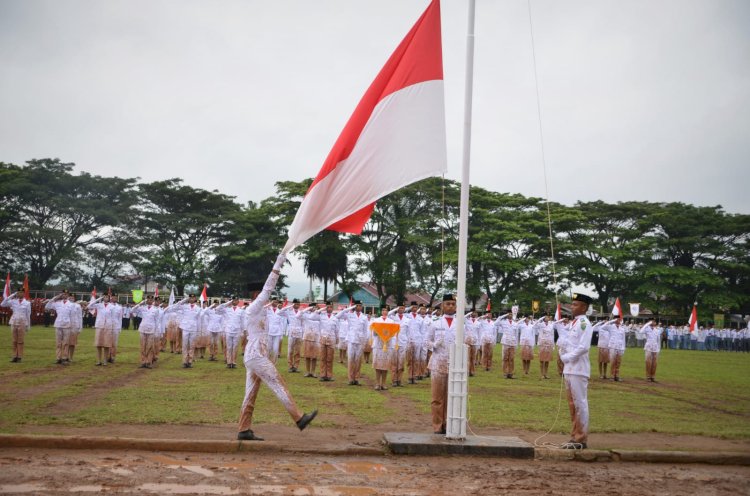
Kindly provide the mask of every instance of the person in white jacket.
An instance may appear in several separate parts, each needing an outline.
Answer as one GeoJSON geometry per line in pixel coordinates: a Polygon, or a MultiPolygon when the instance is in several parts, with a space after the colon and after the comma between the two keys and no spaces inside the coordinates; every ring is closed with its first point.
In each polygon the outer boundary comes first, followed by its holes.
{"type": "Polygon", "coordinates": [[[123,309],[116,299],[112,299],[110,313],[111,311],[112,318],[108,321],[110,325],[110,329],[112,334],[112,342],[109,351],[109,356],[107,360],[110,363],[114,363],[116,359],[118,348],[119,338],[122,328],[122,321],[123,309]]]}
{"type": "Polygon", "coordinates": [[[646,374],[648,382],[655,382],[655,376],[660,348],[660,340],[661,330],[655,326],[654,321],[649,321],[639,330],[644,336],[645,341],[644,345],[646,374]]]}
{"type": "Polygon", "coordinates": [[[72,324],[71,320],[72,316],[72,311],[75,304],[70,302],[68,298],[68,293],[66,289],[64,291],[46,303],[45,310],[55,310],[56,314],[54,325],[56,332],[56,364],[66,365],[69,363],[68,344],[68,336],[70,332],[72,324]]]}
{"type": "Polygon", "coordinates": [[[623,353],[624,355],[626,344],[626,333],[627,329],[624,325],[621,316],[609,321],[605,326],[609,333],[609,355],[611,366],[611,371],[612,379],[616,382],[620,382],[620,369],[623,353]]]}
{"type": "Polygon", "coordinates": [[[528,375],[530,371],[530,365],[533,360],[534,356],[535,334],[533,325],[530,321],[530,317],[525,317],[518,322],[519,334],[519,343],[521,350],[521,356],[524,375],[528,375]]]}
{"type": "MultiPolygon", "coordinates": [[[[386,385],[387,377],[393,355],[395,340],[394,338],[384,340],[370,327],[372,334],[372,365],[375,372],[376,385],[373,389],[382,391],[387,389],[386,385]]],[[[389,307],[385,305],[381,307],[381,316],[373,319],[369,324],[382,323],[393,324],[397,323],[388,316],[389,307]]]]}
{"type": "Polygon", "coordinates": [[[221,317],[221,327],[225,340],[225,359],[227,368],[232,369],[236,368],[236,362],[238,349],[243,333],[243,323],[245,310],[239,306],[239,296],[233,296],[231,300],[217,307],[216,311],[221,317]]]}
{"type": "Polygon", "coordinates": [[[292,305],[288,305],[279,310],[279,316],[287,320],[288,337],[287,350],[287,357],[288,371],[292,373],[297,373],[300,363],[304,330],[304,321],[303,314],[316,308],[313,306],[309,306],[305,309],[301,309],[299,300],[295,298],[292,302],[292,305]]]}
{"type": "Polygon", "coordinates": [[[446,434],[448,384],[450,348],[455,344],[455,333],[457,324],[456,313],[456,298],[451,294],[443,294],[442,315],[430,324],[425,340],[433,351],[428,364],[431,374],[431,403],[432,425],[434,434],[446,434]]]}
{"type": "Polygon", "coordinates": [[[402,304],[390,311],[388,315],[392,320],[400,325],[400,329],[398,335],[391,339],[395,342],[390,367],[393,387],[403,387],[402,380],[406,362],[406,355],[409,344],[409,314],[405,312],[406,308],[405,304],[402,304]]]}
{"type": "Polygon", "coordinates": [[[496,319],[496,325],[502,329],[502,336],[501,340],[503,355],[502,354],[503,366],[503,373],[505,378],[509,379],[513,379],[515,363],[514,361],[517,344],[517,325],[514,324],[512,314],[509,312],[496,319]]]}
{"type": "Polygon", "coordinates": [[[187,297],[169,307],[167,311],[178,313],[180,317],[179,326],[182,333],[182,368],[192,368],[194,363],[195,343],[198,334],[199,326],[199,321],[202,311],[200,304],[196,303],[197,297],[192,293],[187,297]]]}
{"type": "Polygon", "coordinates": [[[333,313],[333,305],[329,300],[324,308],[318,311],[319,316],[320,336],[320,382],[326,382],[333,381],[333,366],[335,346],[338,338],[338,325],[340,321],[336,319],[333,313]]]}
{"type": "Polygon", "coordinates": [[[346,320],[348,325],[347,340],[347,362],[349,385],[359,385],[359,381],[364,349],[370,338],[369,325],[369,321],[368,317],[362,310],[362,305],[360,301],[355,301],[355,304],[343,310],[336,315],[337,319],[346,320]]]}
{"type": "Polygon", "coordinates": [[[97,359],[96,366],[106,366],[109,355],[109,350],[112,345],[112,336],[111,327],[109,321],[113,318],[111,310],[110,296],[106,294],[91,301],[88,306],[88,310],[96,313],[95,324],[95,334],[94,345],[97,350],[97,359]]]}
{"type": "Polygon", "coordinates": [[[563,371],[572,423],[571,440],[562,447],[568,449],[586,449],[589,427],[589,412],[587,394],[588,381],[590,377],[590,366],[589,353],[593,331],[593,327],[586,316],[588,308],[592,301],[591,297],[579,293],[573,295],[573,300],[571,304],[571,312],[573,320],[570,325],[561,359],[564,364],[563,371]]]}
{"type": "Polygon", "coordinates": [[[600,322],[595,325],[595,328],[598,332],[598,342],[597,346],[598,350],[598,360],[599,378],[606,380],[607,378],[607,369],[610,362],[609,349],[609,343],[610,335],[608,323],[600,322]]]}
{"type": "Polygon", "coordinates": [[[139,327],[140,341],[140,368],[152,368],[156,355],[157,342],[155,338],[158,336],[162,310],[159,306],[154,303],[153,295],[147,295],[146,299],[141,301],[132,309],[132,313],[141,318],[139,327]]]}
{"type": "Polygon", "coordinates": [[[261,292],[245,311],[248,339],[243,358],[246,369],[246,380],[245,395],[240,412],[239,431],[237,436],[238,440],[263,440],[251,430],[255,403],[261,383],[265,383],[282,403],[300,430],[305,429],[317,414],[317,409],[307,415],[300,411],[288,390],[274,363],[268,357],[268,337],[267,312],[264,307],[277,283],[281,268],[285,260],[285,255],[281,254],[277,259],[267,279],[261,292]]]}
{"type": "Polygon", "coordinates": [[[31,306],[30,302],[24,299],[24,293],[22,290],[14,294],[3,300],[0,306],[11,308],[12,315],[9,321],[12,333],[12,352],[13,356],[10,362],[15,363],[21,362],[23,356],[25,335],[31,326],[31,306]]]}
{"type": "Polygon", "coordinates": [[[538,333],[538,340],[540,369],[541,375],[543,379],[549,379],[549,365],[552,359],[554,347],[554,328],[553,324],[550,320],[549,316],[545,316],[538,320],[535,326],[538,333]]]}
{"type": "Polygon", "coordinates": [[[80,333],[81,333],[83,325],[83,309],[80,303],[76,303],[74,294],[69,294],[69,302],[74,304],[74,308],[71,309],[71,324],[70,331],[68,335],[68,357],[70,362],[72,362],[80,333]]]}

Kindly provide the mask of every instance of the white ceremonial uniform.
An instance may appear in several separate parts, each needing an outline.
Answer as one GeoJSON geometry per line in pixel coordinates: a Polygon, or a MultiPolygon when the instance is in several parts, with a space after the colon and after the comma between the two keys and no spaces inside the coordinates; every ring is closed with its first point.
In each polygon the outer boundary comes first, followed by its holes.
{"type": "Polygon", "coordinates": [[[275,364],[279,355],[279,347],[283,337],[286,318],[280,311],[280,309],[270,306],[266,308],[266,323],[268,331],[268,347],[269,359],[275,364]]]}
{"type": "Polygon", "coordinates": [[[336,318],[342,320],[346,320],[348,324],[347,339],[348,375],[350,383],[356,383],[360,376],[361,365],[363,354],[364,346],[370,338],[369,325],[369,320],[367,315],[363,312],[357,312],[352,310],[356,307],[352,306],[336,314],[336,318]]]}
{"type": "Polygon", "coordinates": [[[584,314],[575,318],[570,325],[566,341],[565,352],[561,357],[564,367],[563,371],[566,385],[568,399],[573,425],[571,440],[576,443],[586,443],[589,429],[589,413],[587,395],[587,388],[590,375],[590,366],[589,353],[593,331],[593,327],[584,314]]]}
{"type": "Polygon", "coordinates": [[[432,425],[434,433],[445,433],[446,428],[449,358],[450,349],[455,343],[455,334],[457,322],[455,315],[443,315],[431,324],[428,330],[426,339],[428,346],[433,350],[428,366],[431,372],[431,403],[432,425]]]}
{"type": "Polygon", "coordinates": [[[334,351],[338,338],[338,327],[340,322],[333,313],[329,313],[323,308],[319,313],[320,341],[320,370],[321,380],[332,380],[334,355],[334,351]]]}
{"type": "Polygon", "coordinates": [[[203,311],[198,303],[188,303],[188,299],[186,298],[168,308],[179,314],[179,327],[182,331],[182,349],[183,367],[187,368],[191,367],[194,360],[194,354],[195,342],[198,332],[199,320],[203,311]]]}
{"type": "Polygon", "coordinates": [[[236,364],[236,358],[238,349],[243,335],[245,311],[238,305],[232,305],[231,301],[217,307],[217,313],[222,316],[221,325],[221,329],[224,334],[226,342],[225,358],[228,368],[234,368],[232,365],[236,364]]]}
{"type": "Polygon", "coordinates": [[[72,325],[71,316],[73,308],[76,304],[69,301],[67,297],[59,301],[50,301],[45,305],[45,309],[50,310],[55,310],[56,314],[54,325],[56,332],[56,354],[57,364],[69,360],[68,351],[68,340],[72,325]]]}
{"type": "Polygon", "coordinates": [[[22,360],[25,336],[31,326],[31,306],[30,302],[22,298],[18,299],[15,294],[3,300],[0,306],[11,308],[12,314],[9,323],[12,332],[13,362],[18,362],[22,360]]]}

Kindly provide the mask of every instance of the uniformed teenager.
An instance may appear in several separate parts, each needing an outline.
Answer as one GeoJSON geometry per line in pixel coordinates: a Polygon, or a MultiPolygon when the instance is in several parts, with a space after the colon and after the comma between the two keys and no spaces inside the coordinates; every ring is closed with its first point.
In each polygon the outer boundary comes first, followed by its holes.
{"type": "Polygon", "coordinates": [[[12,337],[12,357],[11,362],[16,363],[22,360],[24,348],[25,335],[31,326],[31,306],[30,302],[24,299],[24,292],[21,290],[16,293],[3,300],[0,306],[11,308],[12,314],[8,322],[11,327],[12,337]]]}
{"type": "Polygon", "coordinates": [[[285,260],[285,255],[281,254],[277,259],[260,294],[245,311],[248,340],[244,354],[244,363],[247,371],[245,395],[241,409],[237,439],[242,440],[263,440],[256,436],[251,428],[255,404],[261,383],[265,383],[282,403],[300,430],[304,430],[317,414],[317,409],[307,415],[299,410],[286,385],[268,354],[268,326],[266,320],[269,314],[264,307],[277,283],[281,268],[285,260]]]}
{"type": "Polygon", "coordinates": [[[455,344],[456,316],[456,300],[452,294],[444,294],[442,305],[442,315],[430,324],[426,340],[432,352],[428,366],[431,373],[431,402],[432,426],[434,434],[446,434],[449,360],[450,347],[455,344]]]}
{"type": "Polygon", "coordinates": [[[571,440],[562,447],[568,449],[586,449],[589,427],[589,412],[587,396],[588,381],[590,376],[590,366],[589,353],[593,331],[593,327],[586,316],[587,311],[592,301],[591,297],[579,293],[573,295],[571,306],[572,321],[569,327],[564,348],[564,352],[560,357],[565,366],[563,371],[572,423],[571,440]]]}

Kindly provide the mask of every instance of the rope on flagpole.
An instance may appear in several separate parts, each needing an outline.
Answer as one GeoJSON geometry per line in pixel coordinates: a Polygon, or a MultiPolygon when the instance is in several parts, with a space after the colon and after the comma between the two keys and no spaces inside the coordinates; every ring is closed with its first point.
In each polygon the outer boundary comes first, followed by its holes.
{"type": "MultiPolygon", "coordinates": [[[[527,0],[528,18],[529,22],[535,85],[539,134],[541,150],[547,214],[553,281],[555,292],[556,309],[559,304],[557,276],[556,271],[556,262],[554,248],[554,241],[551,218],[551,213],[547,175],[546,159],[541,111],[541,101],[539,88],[533,24],[531,5],[531,0],[527,0]]],[[[552,425],[548,431],[534,440],[534,447],[562,448],[558,444],[547,442],[539,444],[539,440],[547,436],[554,428],[558,420],[562,406],[562,398],[564,386],[564,377],[561,377],[561,382],[557,412],[552,425]]]]}

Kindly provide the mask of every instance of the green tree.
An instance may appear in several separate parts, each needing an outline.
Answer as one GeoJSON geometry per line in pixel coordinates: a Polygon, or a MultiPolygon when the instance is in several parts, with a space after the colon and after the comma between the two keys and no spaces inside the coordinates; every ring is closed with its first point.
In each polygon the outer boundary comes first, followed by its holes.
{"type": "Polygon", "coordinates": [[[89,247],[108,243],[112,238],[114,230],[131,214],[135,198],[133,191],[135,179],[108,178],[82,173],[75,175],[71,174],[75,164],[62,162],[58,159],[28,160],[25,167],[19,167],[3,164],[2,168],[4,180],[0,188],[4,211],[8,206],[8,213],[4,214],[5,223],[1,244],[2,251],[12,251],[17,270],[28,272],[31,287],[41,288],[52,278],[59,275],[58,269],[64,262],[72,262],[79,253],[84,253],[89,247]]]}
{"type": "Polygon", "coordinates": [[[202,285],[201,275],[205,273],[216,249],[227,238],[240,207],[229,196],[184,185],[179,178],[139,185],[139,203],[135,223],[141,242],[140,260],[137,264],[140,272],[160,282],[174,285],[179,293],[183,293],[186,285],[202,285]]]}

